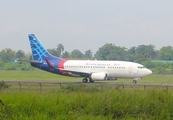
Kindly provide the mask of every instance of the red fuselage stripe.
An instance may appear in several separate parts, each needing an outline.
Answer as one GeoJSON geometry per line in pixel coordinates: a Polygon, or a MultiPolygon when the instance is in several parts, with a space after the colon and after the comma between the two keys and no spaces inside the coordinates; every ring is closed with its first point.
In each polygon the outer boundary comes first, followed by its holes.
{"type": "MultiPolygon", "coordinates": [[[[64,63],[68,60],[63,60],[58,64],[58,68],[64,69],[64,63]]],[[[60,73],[66,76],[71,76],[68,72],[64,72],[63,70],[60,70],[60,73]]]]}

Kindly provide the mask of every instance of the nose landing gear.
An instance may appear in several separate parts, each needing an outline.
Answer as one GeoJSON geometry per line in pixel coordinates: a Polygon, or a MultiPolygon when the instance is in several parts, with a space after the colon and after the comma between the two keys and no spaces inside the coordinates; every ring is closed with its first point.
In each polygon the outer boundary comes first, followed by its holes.
{"type": "Polygon", "coordinates": [[[137,80],[141,80],[143,78],[134,78],[133,83],[134,84],[138,83],[137,82],[137,80]]]}

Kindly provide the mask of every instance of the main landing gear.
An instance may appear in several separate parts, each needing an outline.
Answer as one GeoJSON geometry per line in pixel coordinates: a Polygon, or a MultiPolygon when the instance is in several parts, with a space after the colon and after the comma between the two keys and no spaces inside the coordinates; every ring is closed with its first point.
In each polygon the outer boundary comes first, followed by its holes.
{"type": "Polygon", "coordinates": [[[133,80],[133,84],[136,84],[137,82],[137,80],[133,80]]]}
{"type": "MultiPolygon", "coordinates": [[[[88,78],[86,77],[84,78],[83,78],[82,82],[85,83],[87,83],[88,82],[88,78]]],[[[91,83],[95,82],[94,81],[94,79],[93,81],[91,77],[89,77],[89,82],[91,83]]]]}

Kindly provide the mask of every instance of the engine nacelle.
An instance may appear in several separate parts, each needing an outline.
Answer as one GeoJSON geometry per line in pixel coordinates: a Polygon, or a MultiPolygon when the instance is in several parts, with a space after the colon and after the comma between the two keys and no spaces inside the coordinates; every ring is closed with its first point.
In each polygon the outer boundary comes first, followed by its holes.
{"type": "Polygon", "coordinates": [[[99,72],[97,73],[92,73],[91,77],[93,81],[94,80],[106,80],[107,78],[107,74],[104,72],[99,72]]]}

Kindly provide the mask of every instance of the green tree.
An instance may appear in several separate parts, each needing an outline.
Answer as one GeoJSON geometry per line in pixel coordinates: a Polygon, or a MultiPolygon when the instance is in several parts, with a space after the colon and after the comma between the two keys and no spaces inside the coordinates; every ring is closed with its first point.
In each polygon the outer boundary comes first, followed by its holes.
{"type": "Polygon", "coordinates": [[[85,51],[84,57],[87,58],[92,58],[92,51],[90,50],[86,50],[88,51],[85,51]]]}
{"type": "Polygon", "coordinates": [[[106,60],[126,60],[127,58],[127,52],[125,47],[120,47],[116,46],[113,44],[107,44],[109,43],[105,44],[104,46],[100,47],[98,51],[96,52],[95,56],[97,59],[106,60]]]}
{"type": "Polygon", "coordinates": [[[69,52],[65,51],[62,55],[63,58],[70,58],[71,56],[69,52]]]}
{"type": "Polygon", "coordinates": [[[57,47],[57,49],[56,49],[59,56],[59,58],[64,50],[64,46],[62,44],[58,44],[57,47]]]}
{"type": "Polygon", "coordinates": [[[136,49],[136,53],[138,54],[142,54],[146,59],[150,58],[154,59],[152,58],[156,58],[156,53],[155,46],[150,44],[151,45],[139,45],[136,49]]]}
{"type": "Polygon", "coordinates": [[[47,49],[50,54],[55,56],[60,57],[60,55],[57,51],[57,50],[53,48],[54,49],[47,49]]]}
{"type": "Polygon", "coordinates": [[[33,57],[31,53],[27,53],[26,55],[25,53],[25,59],[28,60],[33,60],[33,57]]]}
{"type": "Polygon", "coordinates": [[[10,62],[15,60],[16,55],[15,51],[14,51],[9,48],[6,48],[1,51],[0,52],[0,61],[5,62],[10,62]]]}
{"type": "Polygon", "coordinates": [[[71,53],[71,57],[74,58],[83,58],[84,55],[77,49],[73,50],[71,53]]]}
{"type": "Polygon", "coordinates": [[[100,47],[98,51],[96,52],[95,56],[97,59],[106,60],[110,59],[110,57],[108,57],[108,56],[114,48],[115,45],[113,44],[106,43],[104,46],[100,47]]]}
{"type": "Polygon", "coordinates": [[[165,46],[161,48],[158,52],[158,58],[162,60],[173,60],[173,47],[171,46],[165,46]]]}
{"type": "Polygon", "coordinates": [[[127,49],[125,47],[121,47],[115,46],[114,48],[115,54],[115,58],[116,56],[115,60],[127,60],[127,49]]]}
{"type": "Polygon", "coordinates": [[[134,58],[134,62],[141,63],[147,60],[146,59],[142,54],[135,54],[134,58]]]}
{"type": "Polygon", "coordinates": [[[21,59],[25,58],[25,52],[21,50],[18,50],[16,53],[16,58],[21,59]]]}
{"type": "Polygon", "coordinates": [[[128,60],[133,62],[134,60],[134,59],[136,52],[136,47],[132,47],[127,51],[128,55],[128,60]]]}

